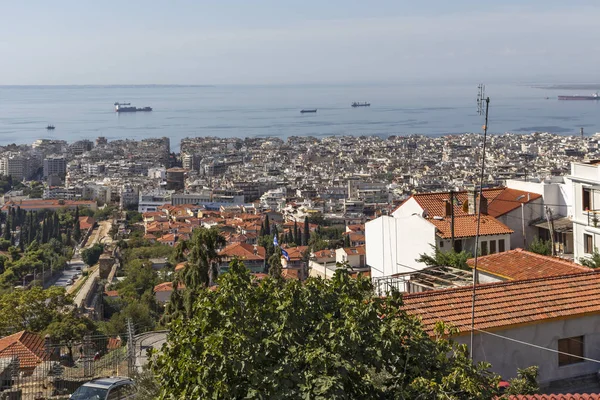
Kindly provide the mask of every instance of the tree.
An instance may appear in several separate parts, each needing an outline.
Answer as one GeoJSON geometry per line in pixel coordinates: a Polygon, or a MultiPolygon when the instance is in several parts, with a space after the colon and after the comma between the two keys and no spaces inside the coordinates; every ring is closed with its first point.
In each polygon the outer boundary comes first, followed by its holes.
{"type": "Polygon", "coordinates": [[[268,278],[258,281],[252,277],[241,261],[233,260],[228,273],[220,278],[218,290],[200,290],[194,304],[194,312],[190,320],[176,319],[169,324],[170,333],[166,345],[151,360],[151,366],[161,389],[159,399],[184,398],[247,398],[382,399],[387,398],[410,399],[492,399],[496,394],[499,377],[489,372],[489,363],[471,363],[466,345],[459,345],[447,339],[444,334],[456,333],[439,322],[435,336],[431,337],[424,331],[418,318],[405,314],[399,292],[383,297],[375,296],[370,279],[362,277],[352,279],[347,270],[337,270],[332,280],[309,278],[305,283],[268,278]]]}
{"type": "Polygon", "coordinates": [[[543,255],[551,255],[552,253],[552,242],[549,240],[543,240],[540,238],[536,236],[529,246],[528,245],[528,250],[535,253],[543,255]]]}
{"type": "Polygon", "coordinates": [[[579,260],[582,265],[587,267],[590,268],[599,268],[600,266],[600,253],[597,248],[594,248],[594,250],[591,256],[587,257],[580,257],[579,260]]]}
{"type": "Polygon", "coordinates": [[[69,354],[69,361],[73,363],[72,340],[82,340],[84,335],[92,333],[96,331],[96,326],[93,321],[86,317],[77,317],[74,310],[65,314],[59,314],[56,319],[49,324],[44,333],[50,336],[51,340],[55,343],[63,344],[67,346],[69,354]]]}
{"type": "Polygon", "coordinates": [[[268,215],[265,216],[264,225],[264,234],[266,235],[270,235],[271,233],[271,229],[268,215]]]}
{"type": "Polygon", "coordinates": [[[538,366],[532,366],[522,369],[517,369],[517,377],[510,380],[509,382],[510,384],[505,394],[508,396],[515,395],[513,396],[524,395],[531,395],[539,393],[540,388],[537,382],[537,379],[539,370],[538,366]]]}
{"type": "Polygon", "coordinates": [[[301,239],[298,228],[296,219],[295,221],[294,219],[294,227],[293,238],[296,245],[299,246],[301,245],[301,239]]]}
{"type": "Polygon", "coordinates": [[[81,230],[79,220],[79,208],[76,208],[75,211],[73,233],[73,237],[77,243],[79,243],[81,239],[81,230]]]}
{"type": "Polygon", "coordinates": [[[36,286],[28,290],[18,289],[0,296],[0,328],[0,336],[8,335],[23,330],[30,330],[36,332],[40,332],[44,330],[54,321],[59,320],[64,308],[73,304],[71,297],[66,295],[64,289],[55,286],[45,290],[36,286]]]}
{"type": "Polygon", "coordinates": [[[88,266],[92,266],[96,264],[104,251],[104,246],[98,243],[93,246],[85,249],[81,253],[81,258],[88,266]]]}
{"type": "Polygon", "coordinates": [[[282,277],[282,264],[281,262],[282,252],[280,247],[277,247],[274,252],[272,256],[268,260],[269,269],[268,271],[270,276],[278,279],[282,277]]]}
{"type": "Polygon", "coordinates": [[[11,229],[12,229],[11,225],[11,221],[10,216],[6,221],[3,234],[3,238],[8,241],[12,240],[11,239],[11,229]]]}
{"type": "Polygon", "coordinates": [[[466,270],[470,269],[466,261],[473,256],[464,250],[459,253],[453,249],[446,252],[442,252],[439,247],[432,245],[433,255],[422,254],[415,261],[423,263],[429,266],[448,266],[466,270]]]}
{"type": "Polygon", "coordinates": [[[183,271],[182,278],[186,288],[195,289],[212,285],[216,281],[218,274],[218,264],[220,257],[218,253],[218,249],[226,245],[226,241],[217,228],[200,228],[195,230],[190,245],[191,247],[186,268],[183,271]]]}
{"type": "Polygon", "coordinates": [[[310,234],[309,223],[308,218],[305,217],[304,222],[303,237],[302,241],[302,245],[307,246],[310,238],[310,234]]]}
{"type": "Polygon", "coordinates": [[[348,234],[344,236],[344,247],[346,248],[351,247],[350,234],[348,234]]]}

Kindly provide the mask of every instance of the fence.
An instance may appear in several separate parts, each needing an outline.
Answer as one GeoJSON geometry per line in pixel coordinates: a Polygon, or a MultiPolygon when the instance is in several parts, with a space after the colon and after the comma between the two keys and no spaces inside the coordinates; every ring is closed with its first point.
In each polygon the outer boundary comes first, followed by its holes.
{"type": "Polygon", "coordinates": [[[88,336],[82,339],[63,343],[51,343],[48,338],[34,343],[31,339],[28,344],[25,338],[4,350],[0,359],[0,400],[20,400],[67,399],[78,387],[94,378],[112,376],[131,376],[135,368],[135,341],[132,330],[122,340],[103,336],[88,336]]]}

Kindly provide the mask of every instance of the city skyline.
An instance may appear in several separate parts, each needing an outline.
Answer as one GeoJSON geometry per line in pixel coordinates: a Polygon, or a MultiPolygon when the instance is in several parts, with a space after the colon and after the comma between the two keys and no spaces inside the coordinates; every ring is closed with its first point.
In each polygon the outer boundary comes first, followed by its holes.
{"type": "Polygon", "coordinates": [[[1,28],[0,50],[8,62],[0,65],[0,85],[140,84],[281,84],[371,82],[463,81],[467,80],[504,81],[591,82],[595,80],[598,47],[589,33],[594,31],[600,6],[586,0],[573,1],[566,5],[558,1],[521,3],[511,0],[500,5],[462,0],[449,5],[438,0],[425,4],[383,1],[375,5],[357,1],[320,3],[310,0],[299,6],[270,1],[248,3],[235,1],[219,4],[181,1],[167,4],[134,1],[126,3],[81,4],[73,1],[63,1],[50,5],[40,1],[5,4],[1,28]]]}

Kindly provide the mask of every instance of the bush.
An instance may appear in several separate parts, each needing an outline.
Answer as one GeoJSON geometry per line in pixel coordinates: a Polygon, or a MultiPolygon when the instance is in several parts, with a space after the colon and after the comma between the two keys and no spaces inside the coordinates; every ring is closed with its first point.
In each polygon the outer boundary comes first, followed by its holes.
{"type": "Polygon", "coordinates": [[[89,266],[95,265],[98,261],[104,250],[104,246],[101,244],[96,244],[89,248],[84,249],[81,253],[82,260],[89,266]]]}

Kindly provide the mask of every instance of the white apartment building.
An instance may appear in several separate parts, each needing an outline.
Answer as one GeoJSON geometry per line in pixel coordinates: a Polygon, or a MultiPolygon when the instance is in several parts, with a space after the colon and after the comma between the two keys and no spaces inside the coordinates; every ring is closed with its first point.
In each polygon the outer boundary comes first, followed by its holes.
{"type": "Polygon", "coordinates": [[[600,247],[600,161],[592,161],[590,162],[573,162],[571,165],[571,175],[567,177],[572,183],[572,195],[573,213],[572,218],[573,226],[574,258],[577,263],[581,258],[590,256],[595,250],[600,247]]]}

